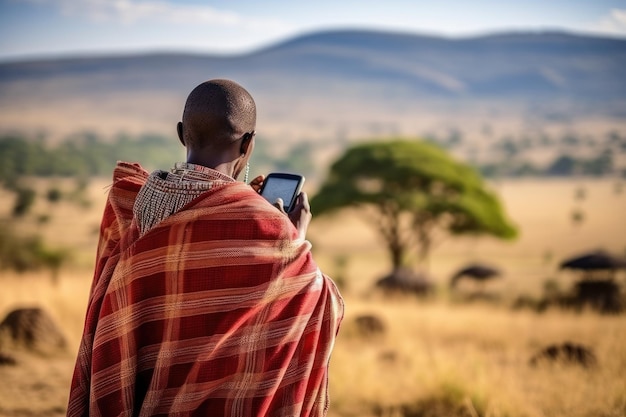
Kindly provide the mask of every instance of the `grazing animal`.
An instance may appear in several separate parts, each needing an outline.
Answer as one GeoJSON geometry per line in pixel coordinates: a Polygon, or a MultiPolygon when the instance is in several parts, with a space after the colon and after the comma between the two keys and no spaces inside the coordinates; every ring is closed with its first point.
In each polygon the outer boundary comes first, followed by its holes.
{"type": "Polygon", "coordinates": [[[472,264],[461,269],[453,275],[450,281],[450,287],[454,288],[460,280],[464,278],[473,280],[473,281],[481,283],[481,286],[485,282],[501,275],[501,271],[493,267],[487,265],[477,264],[472,264]]]}
{"type": "Polygon", "coordinates": [[[420,296],[426,296],[432,293],[433,289],[433,285],[427,276],[421,272],[415,272],[409,268],[401,267],[403,268],[397,268],[388,275],[380,279],[376,283],[376,287],[380,288],[386,293],[401,293],[414,294],[420,296]]]}
{"type": "Polygon", "coordinates": [[[597,310],[603,313],[618,313],[624,309],[622,303],[619,284],[611,280],[582,280],[575,285],[575,300],[582,306],[588,305],[597,310]]]}
{"type": "Polygon", "coordinates": [[[575,364],[580,365],[586,368],[594,366],[597,364],[597,359],[591,348],[570,342],[565,342],[562,344],[551,345],[541,350],[530,359],[530,365],[535,366],[542,362],[560,362],[568,364],[575,364]]]}

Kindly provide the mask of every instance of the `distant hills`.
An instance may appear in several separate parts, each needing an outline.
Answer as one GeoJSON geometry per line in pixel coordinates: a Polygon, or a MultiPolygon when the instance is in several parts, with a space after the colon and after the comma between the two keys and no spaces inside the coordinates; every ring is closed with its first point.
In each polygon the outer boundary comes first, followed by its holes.
{"type": "Polygon", "coordinates": [[[529,131],[552,129],[586,132],[626,129],[626,39],[606,38],[554,32],[538,33],[507,33],[457,39],[388,32],[346,30],[311,33],[248,54],[233,56],[156,53],[121,56],[75,57],[0,63],[0,130],[29,130],[49,135],[65,135],[73,131],[88,130],[105,133],[151,131],[173,133],[173,126],[180,116],[186,94],[201,81],[212,78],[229,78],[239,81],[251,91],[259,104],[259,133],[274,142],[301,140],[348,140],[357,137],[397,134],[419,135],[458,131],[477,140],[482,136],[514,135],[529,131]]]}
{"type": "Polygon", "coordinates": [[[349,31],[321,33],[304,36],[242,58],[243,62],[262,72],[278,74],[291,80],[323,78],[332,82],[349,84],[358,83],[387,87],[393,90],[401,88],[408,94],[449,98],[460,97],[525,97],[552,96],[596,98],[604,99],[623,98],[626,93],[624,70],[626,63],[626,40],[595,38],[560,33],[506,34],[464,39],[449,39],[401,34],[349,31]]]}
{"type": "Polygon", "coordinates": [[[0,63],[0,82],[3,87],[10,83],[22,81],[34,82],[72,77],[78,90],[86,81],[98,89],[115,90],[156,91],[165,90],[178,91],[207,78],[223,76],[245,80],[251,89],[265,90],[276,89],[283,94],[287,88],[299,86],[305,91],[324,95],[325,86],[347,90],[350,86],[369,87],[375,91],[402,91],[407,95],[447,98],[464,97],[521,97],[580,98],[586,100],[620,99],[626,97],[626,39],[601,38],[561,33],[513,33],[471,38],[452,39],[370,31],[332,31],[302,36],[253,53],[239,56],[211,56],[176,54],[152,54],[132,56],[89,57],[9,63],[0,63]]]}

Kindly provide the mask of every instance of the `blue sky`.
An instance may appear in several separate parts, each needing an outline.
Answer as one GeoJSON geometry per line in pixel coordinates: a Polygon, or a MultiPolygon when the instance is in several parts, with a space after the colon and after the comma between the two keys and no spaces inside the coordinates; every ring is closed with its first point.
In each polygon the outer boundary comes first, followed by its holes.
{"type": "Polygon", "coordinates": [[[304,2],[277,0],[206,1],[192,0],[0,0],[0,61],[45,56],[150,51],[178,51],[230,53],[246,52],[303,33],[332,28],[370,28],[456,37],[515,30],[564,30],[626,38],[626,1],[590,0],[438,0],[384,0],[320,0],[304,2]]]}

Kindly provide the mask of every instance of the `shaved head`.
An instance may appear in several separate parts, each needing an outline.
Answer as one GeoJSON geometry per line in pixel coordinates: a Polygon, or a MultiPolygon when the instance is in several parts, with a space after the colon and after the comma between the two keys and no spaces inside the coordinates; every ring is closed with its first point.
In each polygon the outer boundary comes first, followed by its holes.
{"type": "Polygon", "coordinates": [[[204,82],[199,85],[189,94],[185,106],[182,119],[182,133],[185,146],[193,150],[199,150],[205,148],[223,149],[240,139],[246,134],[254,131],[256,124],[256,105],[251,95],[242,87],[233,81],[217,79],[204,82]]]}

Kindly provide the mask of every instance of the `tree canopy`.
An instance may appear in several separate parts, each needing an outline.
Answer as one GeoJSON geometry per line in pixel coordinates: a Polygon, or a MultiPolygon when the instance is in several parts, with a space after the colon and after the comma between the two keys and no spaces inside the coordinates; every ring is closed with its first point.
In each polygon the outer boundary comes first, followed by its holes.
{"type": "Polygon", "coordinates": [[[388,247],[394,268],[402,266],[409,247],[417,246],[420,260],[425,259],[431,249],[435,232],[443,231],[451,235],[470,234],[485,234],[505,239],[512,239],[518,234],[515,226],[507,219],[497,196],[488,189],[479,173],[470,166],[456,160],[434,144],[417,140],[396,140],[359,144],[349,149],[331,167],[327,178],[311,201],[315,215],[322,215],[348,207],[369,208],[362,212],[371,218],[388,247]]]}

